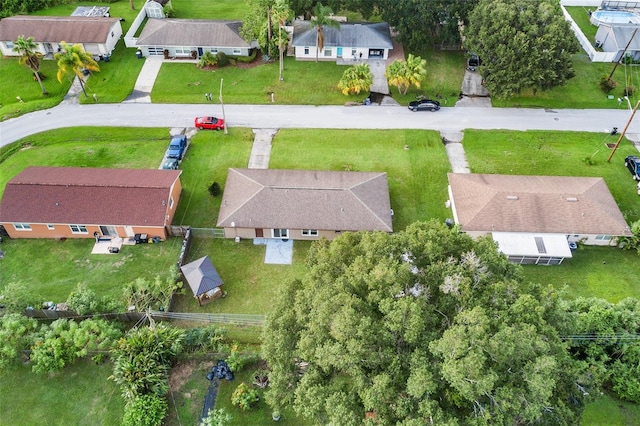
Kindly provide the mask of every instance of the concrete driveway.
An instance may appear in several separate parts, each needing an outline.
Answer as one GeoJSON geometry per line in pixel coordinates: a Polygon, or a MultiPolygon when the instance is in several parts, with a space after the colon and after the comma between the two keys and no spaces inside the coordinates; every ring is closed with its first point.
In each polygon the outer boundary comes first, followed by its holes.
{"type": "Polygon", "coordinates": [[[466,70],[462,85],[461,94],[462,95],[456,104],[456,107],[491,107],[491,101],[489,92],[482,83],[482,76],[475,71],[466,70]]]}

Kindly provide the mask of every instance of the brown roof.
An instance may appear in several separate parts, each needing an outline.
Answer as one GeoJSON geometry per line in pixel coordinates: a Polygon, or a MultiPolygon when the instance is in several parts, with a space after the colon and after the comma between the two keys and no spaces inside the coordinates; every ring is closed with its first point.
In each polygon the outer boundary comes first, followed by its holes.
{"type": "Polygon", "coordinates": [[[242,25],[242,21],[197,20],[181,19],[171,19],[149,18],[137,41],[137,46],[174,46],[197,47],[215,46],[226,47],[249,47],[248,43],[240,36],[239,29],[242,25]]]}
{"type": "Polygon", "coordinates": [[[344,172],[264,169],[229,169],[217,226],[230,227],[233,221],[236,227],[255,228],[310,229],[353,231],[363,230],[392,232],[392,222],[387,177],[386,173],[374,172],[344,172]]]}
{"type": "Polygon", "coordinates": [[[179,178],[180,170],[126,169],[75,168],[67,167],[28,167],[7,183],[0,205],[0,222],[13,222],[59,224],[158,226],[164,226],[170,188],[179,178]]]}
{"type": "Polygon", "coordinates": [[[64,41],[71,43],[106,43],[113,26],[118,22],[119,18],[95,17],[81,17],[33,16],[12,16],[0,20],[0,41],[15,41],[19,36],[32,37],[35,42],[44,42],[57,43],[64,41]]]}
{"type": "Polygon", "coordinates": [[[484,231],[556,233],[575,234],[630,235],[629,227],[602,178],[591,177],[531,176],[449,173],[448,177],[452,195],[452,202],[457,215],[457,220],[463,231],[484,231]]]}

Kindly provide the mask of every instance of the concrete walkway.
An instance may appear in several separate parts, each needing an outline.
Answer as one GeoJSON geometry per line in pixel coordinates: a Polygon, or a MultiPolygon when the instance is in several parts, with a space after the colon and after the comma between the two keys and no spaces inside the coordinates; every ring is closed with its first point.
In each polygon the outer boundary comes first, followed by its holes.
{"type": "Polygon", "coordinates": [[[248,168],[255,169],[268,169],[269,164],[272,140],[279,129],[252,129],[255,136],[249,161],[248,168]]]}
{"type": "Polygon", "coordinates": [[[164,61],[163,57],[155,56],[150,56],[145,59],[145,62],[140,72],[135,84],[134,89],[130,95],[122,103],[151,103],[150,93],[151,93],[154,84],[163,62],[164,61]]]}

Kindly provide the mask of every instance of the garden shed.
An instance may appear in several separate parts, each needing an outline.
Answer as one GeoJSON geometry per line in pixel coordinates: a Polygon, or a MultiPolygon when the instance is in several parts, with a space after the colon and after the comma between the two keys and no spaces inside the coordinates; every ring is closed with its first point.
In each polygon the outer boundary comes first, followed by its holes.
{"type": "Polygon", "coordinates": [[[184,277],[192,291],[200,306],[208,303],[212,300],[224,296],[220,288],[223,284],[222,280],[211,260],[207,255],[180,267],[184,277]]]}

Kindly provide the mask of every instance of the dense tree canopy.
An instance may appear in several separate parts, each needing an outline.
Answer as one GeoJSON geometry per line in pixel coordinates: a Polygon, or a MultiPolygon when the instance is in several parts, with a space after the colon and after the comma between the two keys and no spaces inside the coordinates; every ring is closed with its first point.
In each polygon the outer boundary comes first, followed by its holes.
{"type": "Polygon", "coordinates": [[[414,223],[406,231],[390,235],[382,233],[346,233],[332,242],[319,242],[310,249],[307,274],[301,281],[289,282],[268,319],[263,338],[263,351],[271,369],[268,402],[276,407],[290,405],[300,414],[326,424],[361,424],[366,417],[385,424],[423,425],[428,424],[570,424],[575,421],[582,396],[575,386],[576,375],[565,347],[557,335],[558,299],[552,290],[523,293],[519,290],[520,270],[497,252],[494,242],[487,238],[476,241],[439,223],[414,223]]]}
{"type": "Polygon", "coordinates": [[[560,10],[558,1],[553,0],[480,0],[478,4],[469,17],[469,25],[465,33],[465,48],[480,55],[483,61],[479,71],[485,80],[485,85],[494,98],[507,98],[518,94],[524,90],[531,89],[534,93],[538,90],[544,90],[563,85],[575,75],[571,54],[577,52],[578,46],[574,36],[560,10]]]}

